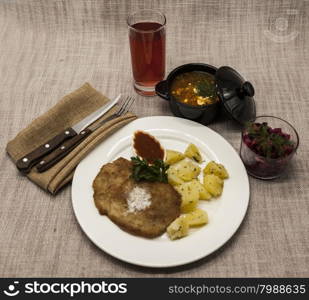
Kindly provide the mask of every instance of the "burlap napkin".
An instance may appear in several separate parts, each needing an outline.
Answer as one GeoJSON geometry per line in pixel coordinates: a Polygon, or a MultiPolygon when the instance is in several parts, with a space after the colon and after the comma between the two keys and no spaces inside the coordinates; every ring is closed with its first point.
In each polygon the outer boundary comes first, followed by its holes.
{"type": "MultiPolygon", "coordinates": [[[[19,159],[62,131],[78,122],[97,109],[109,100],[99,92],[92,87],[89,83],[85,83],[82,87],[64,97],[53,107],[41,116],[34,120],[13,139],[7,145],[7,152],[15,163],[19,159]]],[[[38,173],[33,167],[27,177],[36,184],[50,193],[55,194],[59,189],[72,180],[75,168],[80,161],[95,147],[107,137],[118,129],[136,118],[131,112],[127,114],[106,123],[101,127],[96,130],[90,135],[70,153],[50,169],[42,173],[38,173]]],[[[117,109],[115,106],[109,113],[103,116],[93,125],[111,115],[117,109]]]]}

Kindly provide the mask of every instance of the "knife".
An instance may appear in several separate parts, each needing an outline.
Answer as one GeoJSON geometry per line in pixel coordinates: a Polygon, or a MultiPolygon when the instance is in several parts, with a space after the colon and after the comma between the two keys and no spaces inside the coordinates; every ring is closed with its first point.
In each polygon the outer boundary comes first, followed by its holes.
{"type": "Polygon", "coordinates": [[[36,166],[36,169],[39,173],[44,172],[53,166],[69,153],[86,138],[86,137],[109,121],[126,114],[130,109],[135,100],[133,97],[128,96],[122,102],[117,111],[102,120],[90,128],[87,128],[83,130],[77,135],[66,141],[59,146],[52,152],[46,156],[44,156],[36,166]]]}
{"type": "Polygon", "coordinates": [[[41,145],[31,152],[19,159],[16,163],[17,168],[23,173],[25,174],[29,173],[31,169],[40,159],[42,157],[51,152],[55,149],[63,142],[76,136],[83,132],[83,134],[89,134],[88,129],[84,129],[94,122],[108,111],[115,105],[116,105],[121,97],[121,93],[113,100],[104,105],[94,112],[89,115],[85,118],[71,127],[67,128],[62,132],[48,141],[41,145]]]}

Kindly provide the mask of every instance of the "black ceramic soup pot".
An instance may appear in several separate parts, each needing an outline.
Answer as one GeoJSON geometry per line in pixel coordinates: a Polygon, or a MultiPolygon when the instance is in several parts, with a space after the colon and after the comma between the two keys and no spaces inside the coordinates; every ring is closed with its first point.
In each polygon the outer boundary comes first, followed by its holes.
{"type": "MultiPolygon", "coordinates": [[[[177,101],[173,96],[171,92],[171,85],[173,81],[176,76],[182,73],[194,71],[200,71],[215,75],[217,71],[216,67],[207,64],[199,63],[191,63],[189,64],[182,65],[171,71],[165,81],[161,81],[156,85],[155,90],[157,95],[166,100],[169,101],[170,108],[175,116],[189,119],[194,120],[206,125],[210,123],[214,120],[218,113],[220,109],[220,101],[213,104],[208,105],[194,106],[177,101]]],[[[220,98],[218,94],[219,100],[220,98]]]]}

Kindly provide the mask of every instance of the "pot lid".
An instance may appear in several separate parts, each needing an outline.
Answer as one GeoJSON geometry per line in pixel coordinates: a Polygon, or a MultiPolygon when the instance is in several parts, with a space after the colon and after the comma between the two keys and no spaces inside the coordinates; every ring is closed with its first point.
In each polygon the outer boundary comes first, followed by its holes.
{"type": "Polygon", "coordinates": [[[254,95],[254,89],[251,83],[245,80],[237,71],[232,68],[227,66],[223,66],[218,69],[215,76],[216,80],[217,91],[222,101],[223,106],[226,112],[235,120],[241,124],[244,124],[245,122],[255,120],[256,114],[255,102],[253,97],[254,95]]]}

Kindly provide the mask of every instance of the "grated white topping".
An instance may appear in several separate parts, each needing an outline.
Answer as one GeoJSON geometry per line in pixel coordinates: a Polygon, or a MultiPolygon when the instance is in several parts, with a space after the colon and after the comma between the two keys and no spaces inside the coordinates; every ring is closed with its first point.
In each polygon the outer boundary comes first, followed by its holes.
{"type": "Polygon", "coordinates": [[[133,188],[133,189],[129,194],[127,200],[128,208],[128,212],[132,213],[133,212],[141,211],[145,209],[151,205],[151,201],[150,200],[151,198],[151,194],[149,193],[144,189],[137,186],[133,188]]]}

